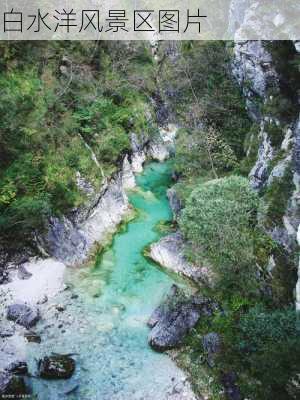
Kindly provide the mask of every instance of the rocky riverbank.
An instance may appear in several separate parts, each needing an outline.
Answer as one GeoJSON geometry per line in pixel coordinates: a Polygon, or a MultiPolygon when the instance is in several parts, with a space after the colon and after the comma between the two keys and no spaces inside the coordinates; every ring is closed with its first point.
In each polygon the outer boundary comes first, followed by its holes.
{"type": "Polygon", "coordinates": [[[21,269],[17,270],[12,267],[9,274],[10,282],[0,286],[0,297],[2,306],[0,326],[0,394],[16,394],[23,395],[28,393],[28,388],[24,379],[27,375],[28,371],[27,364],[27,344],[32,341],[40,342],[41,338],[35,331],[35,326],[40,319],[45,317],[44,310],[45,304],[54,299],[57,294],[65,288],[64,281],[65,265],[57,260],[51,258],[43,260],[35,258],[22,265],[21,269]]]}
{"type": "MultiPolygon", "coordinates": [[[[135,172],[141,171],[144,161],[150,157],[160,161],[164,160],[168,155],[175,133],[171,130],[163,130],[162,135],[162,140],[154,144],[138,147],[133,138],[133,154],[124,158],[122,169],[111,181],[106,183],[96,204],[88,210],[77,210],[77,218],[72,220],[66,217],[59,221],[53,219],[48,235],[40,241],[44,253],[50,253],[53,257],[44,259],[34,258],[24,261],[16,267],[12,265],[8,270],[7,283],[1,286],[0,294],[3,306],[3,311],[1,317],[1,362],[0,387],[1,393],[8,394],[12,393],[27,394],[29,390],[27,384],[28,370],[32,371],[36,370],[35,374],[43,379],[50,374],[52,379],[68,377],[72,375],[76,367],[77,357],[61,354],[54,355],[46,354],[39,361],[36,368],[27,366],[28,343],[38,346],[44,340],[42,332],[47,332],[47,337],[52,331],[56,335],[64,334],[66,327],[84,332],[84,327],[80,321],[72,320],[67,310],[79,301],[77,295],[65,285],[64,280],[67,265],[74,265],[84,261],[88,256],[94,245],[116,230],[118,225],[131,209],[127,196],[126,190],[135,186],[135,172]],[[86,218],[80,218],[84,214],[86,218]]],[[[196,400],[190,386],[183,373],[174,367],[174,380],[166,394],[166,400],[175,400],[179,399],[196,400]]],[[[70,386],[66,384],[64,389],[71,393],[79,385],[75,383],[70,386]]]]}
{"type": "Polygon", "coordinates": [[[134,174],[142,171],[145,160],[155,160],[161,162],[167,159],[172,151],[176,131],[176,127],[171,125],[167,128],[160,129],[160,136],[151,141],[147,137],[139,141],[136,135],[132,133],[131,140],[131,154],[125,156],[120,171],[109,180],[106,180],[98,193],[90,192],[88,183],[81,180],[78,184],[86,191],[90,201],[84,208],[74,210],[71,216],[66,216],[61,219],[53,218],[50,220],[47,234],[39,238],[40,245],[46,253],[67,265],[78,265],[83,263],[89,256],[94,246],[98,243],[104,243],[107,237],[115,232],[118,226],[122,221],[131,211],[126,191],[135,187],[135,178],[134,174]]]}

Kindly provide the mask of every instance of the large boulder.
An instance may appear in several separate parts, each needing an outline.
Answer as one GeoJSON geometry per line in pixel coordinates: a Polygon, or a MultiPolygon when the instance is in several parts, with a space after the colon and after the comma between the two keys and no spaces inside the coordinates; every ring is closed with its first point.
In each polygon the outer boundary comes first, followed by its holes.
{"type": "Polygon", "coordinates": [[[40,360],[38,364],[39,376],[45,379],[66,379],[70,378],[73,374],[75,370],[75,360],[67,355],[53,355],[51,356],[47,356],[40,360]]]}
{"type": "Polygon", "coordinates": [[[28,329],[32,327],[37,323],[40,318],[39,310],[37,308],[33,307],[29,307],[28,305],[24,304],[14,304],[7,307],[7,319],[14,321],[20,325],[21,325],[28,329]]]}
{"type": "Polygon", "coordinates": [[[209,300],[204,298],[201,296],[187,296],[174,284],[165,302],[156,309],[149,319],[148,324],[152,329],[149,335],[149,343],[152,348],[157,351],[164,351],[175,347],[181,344],[184,338],[197,323],[202,315],[206,315],[211,313],[211,305],[209,300]]]}
{"type": "Polygon", "coordinates": [[[213,275],[209,266],[200,266],[190,263],[186,258],[184,252],[184,240],[181,233],[179,232],[172,233],[164,237],[157,242],[151,244],[150,249],[149,257],[154,261],[163,267],[171,271],[184,276],[192,280],[198,284],[202,284],[210,286],[213,285],[213,275]]]}

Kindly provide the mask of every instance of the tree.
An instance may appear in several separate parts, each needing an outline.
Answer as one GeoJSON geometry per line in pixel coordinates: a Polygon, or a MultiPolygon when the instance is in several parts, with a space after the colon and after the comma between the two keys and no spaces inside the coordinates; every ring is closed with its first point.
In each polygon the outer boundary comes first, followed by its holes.
{"type": "Polygon", "coordinates": [[[237,165],[237,159],[231,147],[224,140],[221,135],[213,126],[209,126],[200,130],[184,130],[179,132],[177,141],[175,163],[175,168],[179,174],[187,177],[198,175],[201,171],[205,174],[210,171],[213,178],[218,178],[218,175],[231,170],[237,165]]]}

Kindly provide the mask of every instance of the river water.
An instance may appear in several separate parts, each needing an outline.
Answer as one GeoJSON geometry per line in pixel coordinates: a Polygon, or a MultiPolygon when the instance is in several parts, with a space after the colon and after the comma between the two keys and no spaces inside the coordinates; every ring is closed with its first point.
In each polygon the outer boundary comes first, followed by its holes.
{"type": "MultiPolygon", "coordinates": [[[[64,304],[66,308],[64,312],[58,312],[54,306],[47,305],[51,323],[49,327],[49,318],[39,324],[39,330],[42,336],[42,344],[30,344],[31,371],[34,371],[37,358],[52,352],[61,353],[75,353],[76,371],[73,377],[67,381],[51,381],[32,379],[33,389],[38,399],[43,400],[69,399],[92,400],[165,400],[176,383],[183,379],[183,374],[170,359],[167,355],[157,353],[151,350],[147,342],[149,331],[146,322],[152,312],[169,290],[175,279],[162,271],[143,256],[143,249],[161,236],[157,227],[158,223],[171,220],[171,212],[165,191],[171,182],[171,169],[169,163],[149,163],[142,174],[137,177],[137,189],[129,193],[130,202],[137,211],[137,216],[115,235],[111,247],[96,257],[96,261],[91,265],[76,269],[69,269],[67,279],[72,289],[64,292],[55,299],[55,304],[64,304]]],[[[176,281],[181,286],[182,281],[176,281]]]]}

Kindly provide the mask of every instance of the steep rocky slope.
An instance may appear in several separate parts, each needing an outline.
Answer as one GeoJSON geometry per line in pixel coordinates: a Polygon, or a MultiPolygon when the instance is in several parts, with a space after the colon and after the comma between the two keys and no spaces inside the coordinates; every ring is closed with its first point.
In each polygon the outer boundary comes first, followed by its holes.
{"type": "MultiPolygon", "coordinates": [[[[259,216],[260,223],[272,238],[285,251],[285,259],[294,264],[297,247],[297,233],[300,221],[299,164],[299,138],[300,130],[299,107],[299,71],[294,63],[297,53],[297,43],[287,42],[277,42],[273,43],[257,41],[255,42],[244,42],[235,44],[232,71],[243,91],[249,114],[257,126],[257,131],[250,134],[246,144],[246,154],[254,164],[249,176],[252,187],[260,192],[266,204],[266,208],[262,210],[259,216]],[[285,57],[284,61],[281,57],[285,57]]],[[[277,263],[283,262],[275,257],[270,260],[270,268],[275,272],[277,263]]]]}

